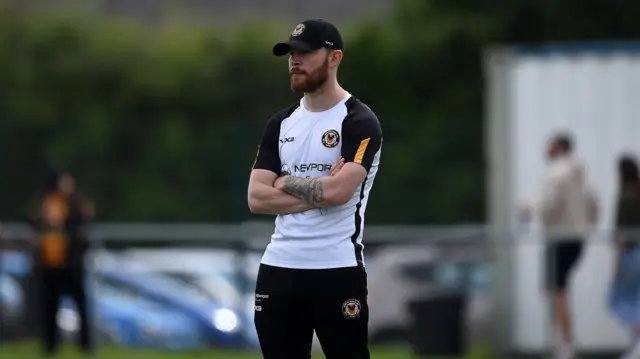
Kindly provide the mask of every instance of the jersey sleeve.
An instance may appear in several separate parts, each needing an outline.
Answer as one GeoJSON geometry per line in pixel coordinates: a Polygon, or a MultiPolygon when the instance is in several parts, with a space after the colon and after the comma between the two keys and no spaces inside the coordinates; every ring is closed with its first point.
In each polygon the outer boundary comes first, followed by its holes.
{"type": "Polygon", "coordinates": [[[345,162],[351,162],[360,164],[369,172],[376,155],[380,149],[382,140],[382,132],[380,124],[375,115],[370,111],[362,111],[347,115],[343,123],[342,130],[343,143],[342,146],[342,156],[345,162]]]}
{"type": "Polygon", "coordinates": [[[278,145],[280,129],[280,122],[278,118],[274,117],[270,119],[265,127],[258,149],[255,161],[252,169],[261,169],[268,170],[277,174],[279,174],[281,169],[281,163],[279,153],[278,145]]]}

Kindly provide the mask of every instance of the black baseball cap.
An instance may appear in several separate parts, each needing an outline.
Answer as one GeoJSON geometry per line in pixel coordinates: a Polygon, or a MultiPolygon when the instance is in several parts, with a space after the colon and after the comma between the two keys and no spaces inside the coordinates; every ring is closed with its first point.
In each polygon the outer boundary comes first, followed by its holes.
{"type": "Polygon", "coordinates": [[[274,56],[283,56],[288,54],[293,50],[308,52],[314,51],[324,47],[335,50],[343,50],[343,43],[341,35],[337,27],[327,21],[320,19],[309,19],[297,25],[287,41],[276,44],[273,49],[274,56]]]}

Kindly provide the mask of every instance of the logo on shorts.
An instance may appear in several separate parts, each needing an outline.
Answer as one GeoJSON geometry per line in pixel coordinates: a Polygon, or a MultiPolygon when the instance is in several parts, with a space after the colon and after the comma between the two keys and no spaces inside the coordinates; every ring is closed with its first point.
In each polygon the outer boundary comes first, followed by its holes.
{"type": "Polygon", "coordinates": [[[298,36],[302,33],[304,32],[305,28],[306,28],[304,24],[298,24],[292,33],[292,36],[298,36]]]}
{"type": "Polygon", "coordinates": [[[334,130],[330,130],[325,132],[322,136],[322,143],[325,147],[329,148],[333,148],[337,146],[339,144],[340,138],[338,131],[334,130]]]}
{"type": "Polygon", "coordinates": [[[350,299],[346,301],[345,301],[342,306],[342,312],[344,316],[348,319],[356,319],[360,315],[361,309],[361,305],[359,301],[355,299],[350,299]]]}

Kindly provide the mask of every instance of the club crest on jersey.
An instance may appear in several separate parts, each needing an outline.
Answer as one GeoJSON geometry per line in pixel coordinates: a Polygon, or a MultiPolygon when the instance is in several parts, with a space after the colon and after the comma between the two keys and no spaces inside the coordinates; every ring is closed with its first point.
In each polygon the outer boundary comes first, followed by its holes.
{"type": "Polygon", "coordinates": [[[339,144],[340,138],[338,131],[334,130],[330,130],[325,132],[322,136],[322,143],[325,147],[329,148],[333,148],[337,146],[339,144]]]}
{"type": "Polygon", "coordinates": [[[361,305],[359,301],[355,299],[350,299],[346,301],[345,301],[342,306],[342,312],[345,318],[350,319],[356,319],[360,315],[361,309],[361,305]]]}
{"type": "Polygon", "coordinates": [[[305,28],[306,28],[304,24],[298,24],[292,33],[292,36],[298,36],[302,33],[304,32],[305,28]]]}

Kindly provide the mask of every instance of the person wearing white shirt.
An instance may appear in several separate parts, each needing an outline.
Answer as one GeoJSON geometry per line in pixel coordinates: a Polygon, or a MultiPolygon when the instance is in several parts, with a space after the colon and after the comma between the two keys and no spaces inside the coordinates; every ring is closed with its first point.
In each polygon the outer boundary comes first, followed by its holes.
{"type": "MultiPolygon", "coordinates": [[[[548,149],[549,164],[542,186],[542,196],[537,207],[543,226],[546,243],[545,258],[545,288],[549,294],[550,304],[553,309],[554,334],[557,334],[554,352],[555,359],[571,359],[575,354],[573,346],[573,338],[570,307],[567,294],[572,273],[583,252],[585,239],[596,224],[598,217],[598,205],[595,193],[589,186],[584,165],[574,157],[572,140],[568,135],[560,134],[551,139],[548,149]]],[[[525,208],[526,213],[532,208],[525,208]]]]}
{"type": "Polygon", "coordinates": [[[303,94],[302,98],[273,116],[266,124],[250,177],[248,192],[248,206],[254,214],[276,215],[274,232],[262,258],[256,285],[254,320],[264,359],[310,358],[314,331],[317,336],[327,359],[369,359],[368,336],[369,316],[367,278],[363,253],[363,236],[365,212],[380,161],[382,141],[382,130],[378,118],[368,106],[341,87],[337,80],[337,71],[343,55],[342,37],[334,25],[324,20],[310,19],[297,25],[287,41],[275,45],[272,53],[277,56],[288,56],[291,87],[294,92],[303,94]]]}

